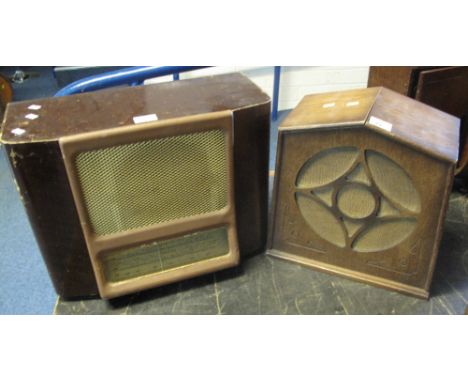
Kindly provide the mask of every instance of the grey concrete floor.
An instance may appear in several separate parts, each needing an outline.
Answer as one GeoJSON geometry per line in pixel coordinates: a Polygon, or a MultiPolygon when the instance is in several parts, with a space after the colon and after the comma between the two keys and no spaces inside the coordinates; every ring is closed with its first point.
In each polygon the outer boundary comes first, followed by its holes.
{"type": "Polygon", "coordinates": [[[55,314],[463,314],[468,303],[468,198],[458,193],[452,193],[437,265],[432,286],[430,300],[424,300],[315,271],[299,265],[273,258],[262,253],[245,259],[238,268],[228,270],[110,301],[96,299],[70,302],[59,300],[55,310],[55,314]]]}

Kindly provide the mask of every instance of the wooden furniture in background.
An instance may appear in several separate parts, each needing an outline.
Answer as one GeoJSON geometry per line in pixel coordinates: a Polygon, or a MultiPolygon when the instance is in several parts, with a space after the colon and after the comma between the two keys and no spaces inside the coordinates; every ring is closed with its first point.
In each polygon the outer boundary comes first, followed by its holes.
{"type": "Polygon", "coordinates": [[[0,75],[0,125],[2,120],[3,114],[6,108],[6,105],[13,100],[13,90],[11,85],[9,81],[4,76],[0,75]]]}
{"type": "Polygon", "coordinates": [[[383,86],[420,101],[437,108],[443,111],[461,118],[460,141],[460,145],[458,163],[456,170],[456,175],[468,181],[468,67],[456,67],[392,66],[371,66],[369,73],[368,87],[383,86]]]}

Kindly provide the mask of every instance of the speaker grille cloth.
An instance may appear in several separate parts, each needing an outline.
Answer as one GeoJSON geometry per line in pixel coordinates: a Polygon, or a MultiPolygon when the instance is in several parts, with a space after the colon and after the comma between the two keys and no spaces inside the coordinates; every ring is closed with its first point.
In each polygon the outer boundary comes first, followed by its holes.
{"type": "Polygon", "coordinates": [[[347,247],[358,252],[371,252],[382,251],[396,246],[412,234],[417,226],[417,216],[421,210],[420,196],[409,174],[398,164],[383,154],[370,150],[364,150],[365,155],[359,155],[359,149],[352,147],[339,147],[324,150],[307,160],[299,171],[296,180],[295,200],[302,215],[308,224],[320,237],[341,248],[347,247]]]}
{"type": "Polygon", "coordinates": [[[106,235],[220,210],[227,205],[228,187],[228,172],[225,136],[223,130],[210,130],[206,131],[114,146],[80,153],[76,158],[76,165],[84,199],[93,230],[98,235],[106,235]]]}
{"type": "Polygon", "coordinates": [[[337,204],[338,208],[345,216],[356,219],[365,218],[371,214],[375,208],[376,204],[373,196],[369,189],[360,185],[355,183],[351,183],[341,188],[337,195],[337,204]]]}
{"type": "Polygon", "coordinates": [[[300,194],[296,194],[296,200],[303,217],[314,231],[323,238],[339,247],[344,248],[346,244],[344,234],[339,221],[335,215],[323,204],[311,198],[300,194]]]}
{"type": "Polygon", "coordinates": [[[369,252],[382,251],[393,247],[401,242],[409,236],[416,227],[416,220],[409,218],[402,218],[400,219],[376,221],[365,231],[359,236],[353,244],[353,249],[359,252],[369,252]]]}
{"type": "Polygon", "coordinates": [[[359,151],[353,147],[339,147],[322,151],[307,161],[302,167],[298,175],[296,183],[298,187],[320,187],[329,184],[343,176],[351,167],[359,155],[359,151]]]}
{"type": "Polygon", "coordinates": [[[367,149],[366,154],[369,169],[377,186],[386,197],[409,211],[417,213],[421,212],[421,202],[417,191],[409,175],[399,165],[380,153],[367,149]]]}

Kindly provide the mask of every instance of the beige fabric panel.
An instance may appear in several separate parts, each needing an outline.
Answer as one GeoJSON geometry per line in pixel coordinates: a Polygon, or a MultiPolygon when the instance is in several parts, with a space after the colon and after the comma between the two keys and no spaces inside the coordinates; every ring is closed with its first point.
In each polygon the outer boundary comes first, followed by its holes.
{"type": "Polygon", "coordinates": [[[169,137],[93,150],[80,153],[75,160],[87,210],[89,214],[93,230],[98,235],[106,235],[220,210],[226,206],[228,191],[228,173],[225,137],[222,130],[207,131],[169,137]]]}

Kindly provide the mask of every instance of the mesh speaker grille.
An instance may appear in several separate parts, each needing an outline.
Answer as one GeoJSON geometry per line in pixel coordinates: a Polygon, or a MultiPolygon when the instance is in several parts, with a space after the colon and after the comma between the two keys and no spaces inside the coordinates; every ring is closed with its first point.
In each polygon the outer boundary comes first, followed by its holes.
{"type": "Polygon", "coordinates": [[[106,148],[83,152],[77,155],[75,162],[84,199],[93,230],[98,235],[106,235],[220,210],[227,205],[228,193],[228,169],[225,136],[221,129],[200,132],[114,146],[106,148]]]}
{"type": "Polygon", "coordinates": [[[419,194],[411,178],[401,166],[383,154],[370,150],[364,150],[364,155],[359,155],[359,149],[352,147],[338,147],[320,152],[306,161],[298,173],[296,180],[296,203],[305,220],[315,233],[332,244],[342,248],[346,247],[358,252],[374,252],[389,249],[399,244],[413,233],[417,225],[417,216],[421,209],[421,204],[419,194]]]}
{"type": "Polygon", "coordinates": [[[351,183],[341,188],[337,196],[337,204],[338,208],[345,216],[356,219],[365,218],[369,216],[374,211],[376,203],[372,194],[367,187],[363,187],[356,183],[351,183]]]}
{"type": "Polygon", "coordinates": [[[329,184],[343,176],[352,166],[359,154],[359,151],[353,147],[339,147],[322,151],[307,161],[302,167],[298,175],[296,183],[298,187],[320,187],[329,184]]]}
{"type": "Polygon", "coordinates": [[[412,233],[416,226],[416,220],[408,218],[401,218],[387,221],[380,221],[376,220],[368,229],[361,234],[353,244],[353,249],[359,252],[368,252],[381,251],[393,247],[401,242],[405,239],[412,233]]]}
{"type": "Polygon", "coordinates": [[[313,230],[321,237],[339,247],[344,248],[346,244],[344,233],[336,216],[331,211],[331,210],[321,203],[320,203],[309,197],[304,196],[300,194],[296,194],[296,201],[303,216],[313,230]]]}
{"type": "Polygon", "coordinates": [[[404,169],[387,157],[377,152],[367,149],[366,154],[369,169],[377,186],[386,197],[412,212],[419,213],[421,210],[421,204],[419,196],[411,179],[404,169]]]}

